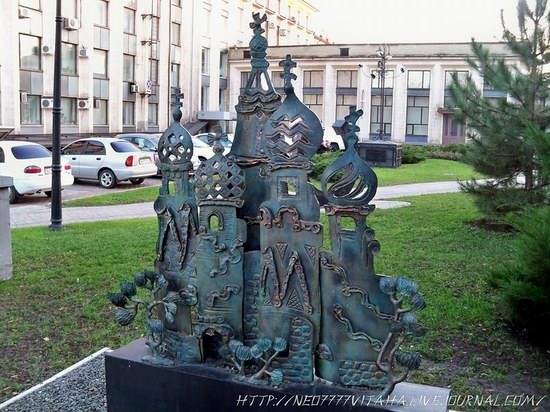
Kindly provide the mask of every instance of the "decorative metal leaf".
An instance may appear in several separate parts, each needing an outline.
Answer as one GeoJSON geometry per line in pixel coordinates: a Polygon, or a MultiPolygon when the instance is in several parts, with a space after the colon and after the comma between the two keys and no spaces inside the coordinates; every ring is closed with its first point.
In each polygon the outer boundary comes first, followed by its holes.
{"type": "Polygon", "coordinates": [[[397,363],[411,370],[419,368],[421,361],[421,357],[418,352],[400,351],[397,354],[396,359],[397,363]]]}
{"type": "Polygon", "coordinates": [[[256,344],[261,351],[264,352],[270,349],[272,345],[272,340],[266,337],[264,337],[259,339],[258,340],[256,344]]]}
{"type": "Polygon", "coordinates": [[[148,280],[152,282],[154,282],[155,279],[157,275],[157,273],[153,271],[146,269],[144,269],[143,273],[148,280]]]}
{"type": "Polygon", "coordinates": [[[317,355],[320,359],[324,359],[326,360],[333,361],[334,357],[331,348],[326,344],[319,344],[317,347],[316,351],[317,355]]]}
{"type": "Polygon", "coordinates": [[[230,350],[229,346],[224,344],[225,345],[221,345],[218,349],[218,352],[220,356],[227,359],[227,358],[231,357],[232,353],[231,348],[230,350]]]}
{"type": "Polygon", "coordinates": [[[382,277],[379,284],[381,291],[386,294],[389,295],[395,292],[396,280],[396,278],[387,276],[388,277],[382,277]]]}
{"type": "Polygon", "coordinates": [[[411,337],[412,336],[414,338],[422,338],[425,336],[426,332],[426,330],[420,326],[416,325],[416,326],[411,327],[409,331],[411,337]]]}
{"type": "Polygon", "coordinates": [[[175,319],[173,314],[168,311],[166,311],[165,314],[165,318],[168,323],[173,323],[175,319]]]}
{"type": "Polygon", "coordinates": [[[175,304],[181,301],[181,298],[178,292],[176,292],[170,291],[163,299],[163,301],[167,303],[173,303],[175,304]]]}
{"type": "Polygon", "coordinates": [[[166,311],[172,314],[173,315],[175,314],[177,310],[177,306],[176,303],[170,302],[169,302],[165,304],[166,311]]]}
{"type": "Polygon", "coordinates": [[[257,359],[261,357],[264,351],[263,351],[259,348],[257,344],[255,345],[253,345],[250,349],[252,356],[257,359]]]}
{"type": "Polygon", "coordinates": [[[115,316],[115,320],[122,326],[126,326],[132,323],[135,317],[134,313],[129,311],[125,309],[117,309],[114,316],[115,316]]]}
{"type": "Polygon", "coordinates": [[[139,272],[135,274],[134,280],[135,284],[140,287],[144,287],[147,283],[148,281],[144,273],[143,272],[139,272]]]}
{"type": "Polygon", "coordinates": [[[122,281],[120,285],[121,293],[124,295],[128,297],[134,296],[136,293],[136,287],[135,283],[128,281],[122,281]]]}
{"type": "Polygon", "coordinates": [[[408,313],[404,313],[401,319],[401,321],[405,329],[409,330],[414,326],[417,324],[417,316],[410,312],[406,312],[408,313]]]}
{"type": "Polygon", "coordinates": [[[162,321],[155,319],[149,319],[148,322],[148,330],[150,334],[163,334],[164,328],[162,321]]]}
{"type": "Polygon", "coordinates": [[[124,307],[125,306],[127,302],[127,298],[121,293],[116,293],[108,292],[107,297],[111,302],[113,304],[116,306],[120,307],[124,307]]]}
{"type": "Polygon", "coordinates": [[[274,369],[274,370],[270,372],[270,381],[272,385],[277,386],[281,385],[283,381],[283,374],[282,370],[278,369],[274,369]]]}
{"type": "Polygon", "coordinates": [[[159,289],[167,289],[169,285],[169,283],[163,275],[159,275],[156,279],[156,284],[159,289]]]}
{"type": "Polygon", "coordinates": [[[192,306],[197,304],[197,289],[192,285],[187,285],[186,287],[179,290],[178,293],[184,304],[188,306],[192,306]]]}
{"type": "Polygon", "coordinates": [[[392,320],[389,321],[390,332],[395,333],[393,334],[403,331],[404,328],[402,323],[398,321],[392,320]]]}
{"type": "Polygon", "coordinates": [[[280,352],[284,351],[287,347],[287,342],[284,338],[278,337],[276,337],[273,342],[273,349],[278,352],[280,352]]]}
{"type": "Polygon", "coordinates": [[[396,290],[400,293],[406,296],[412,296],[418,293],[418,284],[412,280],[408,278],[404,277],[398,277],[396,283],[396,290]]]}
{"type": "Polygon", "coordinates": [[[236,357],[242,361],[247,361],[252,359],[253,357],[250,347],[244,345],[240,345],[236,350],[235,353],[236,357]]]}
{"type": "Polygon", "coordinates": [[[426,303],[423,297],[419,294],[416,294],[411,297],[411,306],[413,309],[420,310],[424,309],[426,307],[426,303]]]}
{"type": "Polygon", "coordinates": [[[233,353],[236,353],[236,350],[241,346],[243,346],[243,343],[240,341],[236,339],[232,339],[229,343],[229,347],[233,353]]]}

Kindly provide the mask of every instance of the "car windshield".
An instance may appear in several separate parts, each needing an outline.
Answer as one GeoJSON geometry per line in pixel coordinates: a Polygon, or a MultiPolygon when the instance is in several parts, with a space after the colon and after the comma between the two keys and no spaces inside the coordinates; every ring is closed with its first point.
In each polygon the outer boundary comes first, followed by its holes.
{"type": "Polygon", "coordinates": [[[11,148],[12,153],[16,159],[23,159],[42,158],[46,158],[51,157],[51,153],[47,149],[42,146],[36,145],[23,145],[21,146],[15,146],[11,148]]]}
{"type": "Polygon", "coordinates": [[[110,143],[110,144],[114,151],[119,153],[134,152],[139,151],[135,148],[137,147],[131,143],[127,141],[115,141],[110,143]]]}
{"type": "Polygon", "coordinates": [[[152,136],[151,135],[150,140],[154,142],[158,145],[160,139],[161,138],[156,136],[152,136]]]}

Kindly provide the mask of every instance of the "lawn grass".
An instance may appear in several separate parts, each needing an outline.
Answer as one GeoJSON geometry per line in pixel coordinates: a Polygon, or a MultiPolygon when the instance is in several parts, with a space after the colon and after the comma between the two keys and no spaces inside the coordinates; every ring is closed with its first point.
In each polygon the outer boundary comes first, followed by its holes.
{"type": "MultiPolygon", "coordinates": [[[[375,211],[368,220],[382,246],[376,258],[377,273],[411,277],[417,281],[428,304],[427,308],[419,313],[420,322],[428,331],[425,340],[417,346],[424,358],[423,365],[411,378],[415,382],[451,387],[456,395],[521,393],[540,395],[549,389],[550,366],[548,354],[514,338],[507,330],[501,319],[502,303],[486,283],[487,272],[501,261],[509,258],[512,234],[490,233],[472,227],[467,221],[480,217],[469,198],[461,193],[406,198],[413,205],[405,208],[375,211]]],[[[0,401],[32,385],[104,346],[116,348],[144,333],[145,322],[136,321],[130,328],[118,327],[112,319],[113,308],[108,304],[105,294],[118,289],[118,283],[145,267],[152,267],[157,228],[156,219],[139,219],[127,221],[68,225],[63,232],[49,232],[46,228],[13,229],[14,279],[0,283],[0,334],[3,338],[0,344],[0,401]]],[[[325,226],[325,247],[328,248],[328,230],[326,216],[322,215],[322,222],[325,226]]]]}
{"type": "MultiPolygon", "coordinates": [[[[403,184],[444,181],[467,180],[473,178],[477,179],[483,177],[474,171],[471,167],[463,163],[449,160],[432,159],[428,159],[420,163],[404,165],[397,169],[385,168],[374,168],[378,178],[379,186],[387,186],[403,184]]],[[[101,195],[79,199],[70,200],[63,203],[67,207],[88,206],[96,206],[137,203],[154,201],[158,195],[159,187],[155,186],[119,192],[108,193],[101,195]]],[[[320,182],[316,181],[311,182],[318,188],[320,188],[320,182]]]]}

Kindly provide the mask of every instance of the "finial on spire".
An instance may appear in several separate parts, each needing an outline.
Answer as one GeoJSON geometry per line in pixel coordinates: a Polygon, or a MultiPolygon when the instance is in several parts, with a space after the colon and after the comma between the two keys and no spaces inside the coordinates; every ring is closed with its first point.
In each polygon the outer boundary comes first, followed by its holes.
{"type": "Polygon", "coordinates": [[[221,142],[221,140],[226,139],[227,141],[227,133],[223,132],[222,128],[219,124],[214,126],[214,133],[209,133],[207,137],[209,145],[214,147],[213,148],[214,153],[218,154],[222,154],[224,151],[224,147],[221,142]]]}
{"type": "Polygon", "coordinates": [[[284,88],[285,92],[291,92],[294,90],[292,84],[292,80],[296,80],[297,76],[293,73],[291,71],[292,68],[296,68],[297,66],[296,62],[293,61],[291,55],[287,54],[286,58],[278,63],[280,67],[283,67],[283,71],[280,75],[284,80],[284,88]]]}
{"type": "Polygon", "coordinates": [[[171,105],[174,107],[173,110],[172,114],[175,122],[180,122],[182,117],[181,106],[182,108],[182,99],[184,98],[184,94],[182,93],[180,88],[173,88],[172,99],[171,105]]]}
{"type": "Polygon", "coordinates": [[[254,21],[250,23],[249,24],[250,28],[253,29],[254,34],[257,35],[264,33],[265,31],[261,26],[266,20],[267,22],[267,15],[265,14],[261,17],[260,18],[260,13],[253,13],[252,17],[254,21]]]}

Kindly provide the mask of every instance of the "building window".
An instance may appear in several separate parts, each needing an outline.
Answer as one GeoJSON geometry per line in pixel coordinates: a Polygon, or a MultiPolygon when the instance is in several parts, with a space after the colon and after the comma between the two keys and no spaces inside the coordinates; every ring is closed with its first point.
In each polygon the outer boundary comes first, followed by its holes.
{"type": "Polygon", "coordinates": [[[94,24],[98,26],[107,27],[108,25],[108,5],[107,1],[101,0],[95,0],[97,1],[96,6],[96,12],[94,24]]]}
{"type": "Polygon", "coordinates": [[[172,2],[172,6],[173,5],[180,7],[181,7],[181,0],[172,0],[171,4],[172,2]]]}
{"type": "MultiPolygon", "coordinates": [[[[371,86],[374,90],[376,88],[380,89],[382,85],[382,81],[379,70],[372,70],[371,73],[372,82],[371,80],[371,86]]],[[[393,88],[394,72],[393,70],[386,70],[385,72],[384,83],[384,89],[393,88]]]]}
{"type": "Polygon", "coordinates": [[[40,0],[19,0],[19,5],[25,7],[37,10],[40,10],[40,0]]]}
{"type": "Polygon", "coordinates": [[[125,8],[124,9],[124,33],[131,34],[135,34],[135,11],[131,9],[125,8]]]}
{"type": "Polygon", "coordinates": [[[206,48],[202,48],[201,55],[201,73],[204,74],[208,75],[209,73],[209,59],[210,49],[206,48]]]}
{"type": "Polygon", "coordinates": [[[211,33],[210,26],[211,12],[209,9],[203,8],[203,20],[202,24],[203,30],[203,36],[208,37],[210,37],[210,31],[211,33]]]}
{"type": "Polygon", "coordinates": [[[104,50],[94,49],[94,54],[93,52],[92,60],[93,74],[94,78],[99,78],[106,79],[108,74],[107,62],[108,56],[108,52],[104,50]]]}
{"type": "Polygon", "coordinates": [[[336,119],[343,119],[350,114],[350,109],[355,110],[357,105],[357,99],[356,95],[336,95],[336,119]]]}
{"type": "Polygon", "coordinates": [[[337,70],[337,87],[342,88],[357,88],[357,70],[337,70]]]}
{"type": "Polygon", "coordinates": [[[77,125],[77,103],[75,98],[61,97],[61,125],[77,125]]]}
{"type": "Polygon", "coordinates": [[[323,118],[323,94],[308,94],[304,93],[303,98],[303,103],[311,110],[321,119],[323,118]]]}
{"type": "Polygon", "coordinates": [[[408,96],[407,101],[406,135],[424,136],[428,135],[429,102],[429,97],[423,96],[408,96]]]}
{"type": "Polygon", "coordinates": [[[151,20],[151,40],[154,41],[158,41],[159,39],[159,18],[157,17],[152,17],[151,20]]]}
{"type": "Polygon", "coordinates": [[[40,61],[40,38],[38,37],[31,36],[20,34],[20,69],[36,70],[40,70],[41,66],[40,61]]]}
{"type": "Polygon", "coordinates": [[[94,99],[94,104],[93,115],[94,125],[108,125],[108,101],[101,99],[94,99]]]}
{"type": "Polygon", "coordinates": [[[174,87],[179,87],[180,85],[180,65],[178,64],[172,63],[171,66],[171,86],[174,87]]]}
{"type": "Polygon", "coordinates": [[[318,88],[323,87],[324,79],[324,74],[322,70],[314,70],[310,71],[303,71],[303,88],[318,88]]]}
{"type": "Polygon", "coordinates": [[[148,103],[148,125],[151,126],[157,126],[158,124],[158,104],[152,103],[148,103]]]}
{"type": "Polygon", "coordinates": [[[149,59],[150,65],[150,67],[149,78],[153,84],[157,85],[158,83],[158,68],[159,64],[158,60],[149,59]]]}
{"type": "Polygon", "coordinates": [[[407,75],[408,77],[408,89],[430,89],[430,82],[431,72],[428,70],[419,70],[417,71],[408,71],[407,75]]]}
{"type": "Polygon", "coordinates": [[[61,52],[62,55],[61,60],[62,60],[61,65],[61,73],[65,75],[77,75],[77,46],[74,44],[66,43],[62,43],[61,52]]]}
{"type": "Polygon", "coordinates": [[[201,111],[207,111],[208,109],[208,101],[209,87],[207,86],[202,86],[201,91],[201,111]]]}
{"type": "Polygon", "coordinates": [[[250,73],[249,71],[244,71],[240,73],[241,83],[241,89],[247,88],[246,87],[250,73]]]}
{"type": "Polygon", "coordinates": [[[225,101],[226,89],[219,89],[219,111],[225,111],[226,107],[225,101]]]}
{"type": "Polygon", "coordinates": [[[41,125],[41,96],[33,95],[27,95],[27,100],[25,103],[21,102],[20,109],[21,125],[41,125]]]}
{"type": "Polygon", "coordinates": [[[220,52],[220,66],[219,70],[221,79],[222,78],[227,78],[228,55],[228,53],[226,52],[220,52]]]}
{"type": "Polygon", "coordinates": [[[180,46],[181,44],[181,25],[177,23],[173,22],[171,24],[171,44],[173,45],[180,46]]]}
{"type": "Polygon", "coordinates": [[[62,2],[62,14],[64,17],[73,18],[78,18],[76,0],[65,0],[63,1],[62,2]]]}
{"type": "Polygon", "coordinates": [[[459,83],[463,85],[467,83],[467,81],[469,73],[468,71],[446,71],[445,74],[445,89],[449,89],[451,84],[452,84],[452,78],[453,74],[456,74],[458,78],[459,83]]]}
{"type": "MultiPolygon", "coordinates": [[[[371,106],[370,129],[370,134],[375,134],[379,135],[381,126],[382,114],[382,96],[378,95],[373,95],[371,99],[371,106]]],[[[393,96],[384,96],[384,113],[383,134],[391,135],[392,116],[392,112],[393,96]]]]}
{"type": "Polygon", "coordinates": [[[283,72],[279,70],[277,71],[273,70],[271,75],[272,83],[273,87],[277,90],[278,89],[282,90],[284,87],[284,79],[280,76],[284,73],[283,72]]]}
{"type": "Polygon", "coordinates": [[[134,56],[125,54],[124,56],[123,54],[123,81],[129,82],[133,82],[134,80],[134,56]]]}
{"type": "Polygon", "coordinates": [[[134,102],[124,101],[123,104],[123,126],[133,126],[134,124],[134,102]]]}

